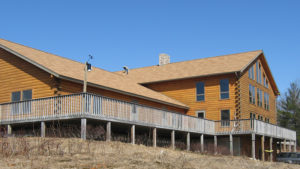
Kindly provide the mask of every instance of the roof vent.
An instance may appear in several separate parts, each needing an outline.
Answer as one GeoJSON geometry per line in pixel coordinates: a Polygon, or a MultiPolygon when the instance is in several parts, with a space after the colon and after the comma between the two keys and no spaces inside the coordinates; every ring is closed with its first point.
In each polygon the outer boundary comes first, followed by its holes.
{"type": "Polygon", "coordinates": [[[170,56],[166,54],[163,53],[159,55],[159,66],[166,65],[164,64],[169,64],[170,62],[170,56]]]}
{"type": "Polygon", "coordinates": [[[126,65],[125,67],[124,65],[123,70],[124,68],[123,73],[125,73],[127,75],[129,73],[129,69],[126,65]]]}

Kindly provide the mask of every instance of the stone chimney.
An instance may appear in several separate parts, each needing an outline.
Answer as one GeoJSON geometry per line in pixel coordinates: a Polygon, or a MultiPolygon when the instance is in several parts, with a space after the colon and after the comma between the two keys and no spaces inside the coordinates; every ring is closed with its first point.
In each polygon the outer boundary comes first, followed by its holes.
{"type": "Polygon", "coordinates": [[[170,56],[166,54],[163,53],[159,55],[159,66],[166,65],[164,64],[169,64],[170,62],[170,56]]]}

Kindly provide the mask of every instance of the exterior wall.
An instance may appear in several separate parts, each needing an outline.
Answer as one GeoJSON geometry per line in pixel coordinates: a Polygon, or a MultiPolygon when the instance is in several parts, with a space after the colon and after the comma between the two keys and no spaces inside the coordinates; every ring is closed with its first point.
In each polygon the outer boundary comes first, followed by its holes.
{"type": "MultiPolygon", "coordinates": [[[[11,93],[17,91],[21,91],[25,90],[32,89],[32,98],[34,99],[46,97],[50,97],[59,95],[63,95],[82,92],[83,85],[68,81],[55,78],[48,73],[31,64],[8,52],[0,48],[0,63],[1,67],[0,72],[0,103],[11,102],[11,93]]],[[[154,102],[117,93],[105,90],[92,87],[88,87],[86,91],[93,93],[117,99],[131,102],[136,101],[140,104],[168,110],[173,111],[180,113],[185,113],[185,110],[171,106],[166,105],[154,102]]]]}
{"type": "MultiPolygon", "coordinates": [[[[242,119],[249,119],[250,117],[250,113],[255,113],[257,119],[258,115],[264,116],[263,117],[263,119],[268,118],[270,119],[270,123],[275,124],[277,123],[276,101],[276,97],[269,81],[269,88],[266,88],[263,84],[263,73],[267,75],[265,72],[263,63],[262,66],[262,84],[256,82],[256,61],[250,66],[254,65],[254,68],[255,80],[250,79],[248,76],[248,68],[245,72],[241,77],[240,79],[241,93],[241,109],[242,119]],[[249,98],[249,84],[255,86],[255,100],[256,104],[255,105],[250,103],[249,98]],[[257,106],[257,88],[261,89],[263,91],[262,98],[262,107],[257,106]],[[266,110],[264,107],[264,92],[267,92],[269,95],[269,100],[270,110],[266,110]]],[[[261,63],[260,59],[258,61],[261,63]]],[[[266,78],[269,80],[267,76],[266,78]]]]}
{"type": "Polygon", "coordinates": [[[234,74],[228,74],[226,75],[212,76],[187,79],[181,80],[177,80],[165,82],[161,82],[149,84],[145,84],[144,86],[159,92],[179,101],[189,106],[190,108],[187,113],[189,115],[196,116],[196,111],[205,110],[205,119],[216,120],[221,120],[221,110],[225,109],[229,109],[231,118],[233,120],[236,109],[235,106],[235,85],[236,79],[234,74]],[[221,100],[220,97],[220,86],[219,84],[221,79],[225,79],[229,79],[229,99],[221,100]],[[205,101],[200,102],[196,101],[196,83],[201,81],[205,83],[205,101]]]}
{"type": "MultiPolygon", "coordinates": [[[[97,94],[104,96],[121,100],[129,102],[137,102],[138,104],[145,105],[157,108],[163,109],[180,113],[186,113],[186,110],[179,108],[158,103],[130,96],[101,89],[93,87],[88,86],[87,88],[87,92],[97,94]]],[[[65,95],[69,94],[82,92],[83,88],[83,85],[64,80],[61,80],[60,87],[60,94],[65,95]]]]}
{"type": "Polygon", "coordinates": [[[53,80],[49,74],[36,67],[29,63],[6,51],[0,48],[0,63],[1,67],[0,70],[0,103],[9,102],[11,101],[11,93],[17,91],[21,91],[25,90],[32,89],[32,95],[33,99],[38,98],[45,97],[49,97],[54,95],[54,91],[55,89],[50,86],[54,86],[53,80]]]}

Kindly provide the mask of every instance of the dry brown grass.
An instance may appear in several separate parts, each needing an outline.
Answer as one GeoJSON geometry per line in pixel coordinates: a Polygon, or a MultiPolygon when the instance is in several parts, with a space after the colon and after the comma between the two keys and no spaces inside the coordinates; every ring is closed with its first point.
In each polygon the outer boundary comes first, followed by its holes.
{"type": "Polygon", "coordinates": [[[262,169],[279,168],[277,169],[300,168],[299,165],[293,165],[281,163],[274,163],[257,161],[244,157],[216,156],[202,155],[201,154],[163,148],[153,148],[140,145],[134,145],[117,142],[91,141],[84,141],[80,139],[70,138],[72,139],[46,138],[0,138],[0,164],[1,168],[31,168],[35,169],[50,168],[92,168],[96,169],[105,168],[131,168],[143,169],[150,168],[160,169],[164,168],[169,169],[206,168],[215,169],[227,168],[234,169],[250,169],[255,168],[262,169]]]}

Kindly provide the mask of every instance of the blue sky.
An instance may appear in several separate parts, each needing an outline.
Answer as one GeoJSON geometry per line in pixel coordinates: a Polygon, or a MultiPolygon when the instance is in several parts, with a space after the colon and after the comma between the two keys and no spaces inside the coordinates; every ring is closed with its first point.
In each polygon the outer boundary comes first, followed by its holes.
{"type": "Polygon", "coordinates": [[[9,40],[82,62],[87,59],[88,54],[92,54],[95,58],[91,61],[93,65],[110,71],[120,70],[125,65],[131,68],[148,66],[158,64],[158,53],[168,53],[171,57],[171,62],[175,62],[213,56],[263,49],[281,93],[287,89],[291,81],[300,80],[300,1],[296,0],[248,0],[215,0],[199,1],[154,0],[118,1],[114,0],[108,1],[93,1],[89,0],[81,1],[55,0],[47,1],[24,1],[10,0],[1,2],[1,10],[0,37],[9,40]]]}

